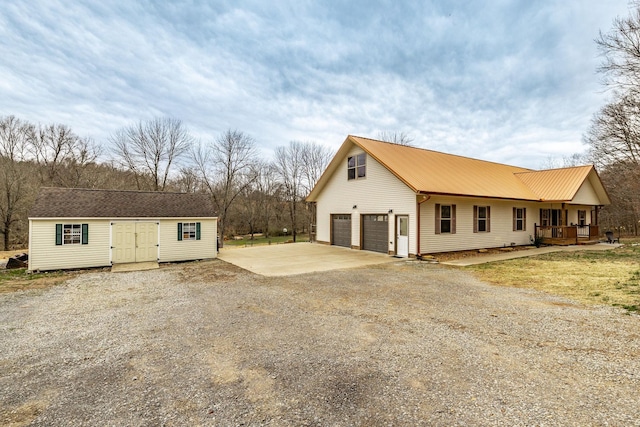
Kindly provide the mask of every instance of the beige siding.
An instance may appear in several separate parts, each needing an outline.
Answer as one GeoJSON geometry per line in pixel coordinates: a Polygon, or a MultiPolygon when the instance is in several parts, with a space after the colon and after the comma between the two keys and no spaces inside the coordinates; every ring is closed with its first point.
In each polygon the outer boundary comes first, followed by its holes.
{"type": "Polygon", "coordinates": [[[361,231],[360,215],[369,214],[388,214],[389,209],[394,211],[389,217],[389,251],[395,251],[395,215],[409,215],[409,254],[416,254],[416,199],[414,193],[383,166],[367,155],[366,166],[366,179],[347,180],[347,156],[364,152],[359,148],[354,146],[341,161],[341,165],[330,178],[317,201],[317,241],[330,242],[331,238],[330,214],[352,214],[352,246],[361,246],[360,229],[361,231]]]}
{"type": "Polygon", "coordinates": [[[586,206],[588,205],[582,206],[571,205],[567,207],[568,225],[574,224],[578,224],[578,210],[582,210],[586,211],[585,221],[586,220],[585,225],[590,225],[592,222],[591,214],[592,206],[586,206]]]}
{"type": "Polygon", "coordinates": [[[573,204],[590,205],[597,205],[601,204],[597,195],[594,189],[589,180],[585,180],[577,192],[573,199],[571,203],[573,204]]]}
{"type": "MultiPolygon", "coordinates": [[[[111,265],[112,258],[111,249],[111,223],[132,221],[136,223],[136,219],[50,219],[42,220],[34,219],[30,220],[29,242],[29,270],[51,270],[96,267],[111,265]],[[89,236],[87,245],[55,245],[56,232],[55,228],[56,224],[89,224],[89,236]]],[[[159,262],[215,258],[217,254],[216,242],[217,238],[217,219],[187,218],[178,220],[170,219],[149,219],[137,220],[144,222],[159,222],[159,262]],[[177,222],[201,222],[201,240],[177,240],[177,222]]]]}
{"type": "Polygon", "coordinates": [[[159,262],[180,261],[199,259],[206,259],[215,258],[217,254],[216,241],[217,243],[217,219],[212,219],[184,218],[179,220],[165,219],[160,219],[160,240],[159,238],[160,249],[159,262]],[[201,240],[185,240],[179,241],[177,237],[177,224],[180,222],[201,222],[201,240]]]}
{"type": "Polygon", "coordinates": [[[109,220],[83,219],[59,220],[34,220],[30,220],[29,265],[29,270],[50,270],[110,266],[110,226],[109,220]],[[88,245],[56,245],[56,224],[89,224],[88,245]]]}
{"type": "Polygon", "coordinates": [[[538,221],[539,211],[539,205],[531,202],[508,201],[489,199],[481,199],[448,197],[439,197],[435,196],[421,205],[421,245],[423,254],[476,249],[530,244],[530,238],[534,233],[534,224],[538,221]],[[456,233],[435,234],[435,207],[437,203],[443,205],[456,204],[456,233]],[[473,205],[484,206],[490,206],[490,232],[473,232],[473,205]],[[520,208],[526,208],[526,231],[513,231],[513,207],[520,208]]]}

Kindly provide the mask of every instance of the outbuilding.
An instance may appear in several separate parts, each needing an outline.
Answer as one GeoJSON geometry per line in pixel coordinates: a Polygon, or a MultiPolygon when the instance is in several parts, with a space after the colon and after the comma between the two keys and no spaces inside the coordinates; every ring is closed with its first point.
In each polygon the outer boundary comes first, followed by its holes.
{"type": "Polygon", "coordinates": [[[210,199],[205,194],[63,188],[42,188],[29,215],[29,271],[38,271],[109,266],[120,263],[157,262],[168,262],[215,258],[217,254],[217,219],[210,199]]]}

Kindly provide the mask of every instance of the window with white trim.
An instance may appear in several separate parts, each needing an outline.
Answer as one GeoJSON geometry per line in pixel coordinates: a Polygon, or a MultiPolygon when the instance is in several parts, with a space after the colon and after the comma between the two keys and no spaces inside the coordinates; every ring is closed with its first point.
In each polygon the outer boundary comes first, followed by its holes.
{"type": "Polygon", "coordinates": [[[88,244],[88,236],[89,228],[88,224],[55,224],[55,245],[84,245],[88,244]]]}
{"type": "Polygon", "coordinates": [[[182,223],[182,240],[196,240],[196,223],[194,222],[191,222],[187,223],[182,223]]]}
{"type": "Polygon", "coordinates": [[[63,245],[76,244],[81,244],[81,224],[63,224],[63,245]]]}
{"type": "Polygon", "coordinates": [[[473,206],[473,229],[474,233],[483,232],[491,232],[490,217],[490,206],[473,206]]]}
{"type": "Polygon", "coordinates": [[[435,234],[441,234],[445,233],[450,234],[456,234],[456,204],[447,205],[443,205],[436,203],[435,206],[435,234]]]}
{"type": "Polygon", "coordinates": [[[513,231],[526,231],[526,208],[513,208],[513,220],[514,222],[513,231]]]}
{"type": "Polygon", "coordinates": [[[190,240],[201,240],[201,222],[179,222],[177,225],[177,241],[190,240]]]}
{"type": "Polygon", "coordinates": [[[440,233],[451,233],[452,211],[451,205],[441,205],[440,208],[441,215],[440,216],[440,233]]]}

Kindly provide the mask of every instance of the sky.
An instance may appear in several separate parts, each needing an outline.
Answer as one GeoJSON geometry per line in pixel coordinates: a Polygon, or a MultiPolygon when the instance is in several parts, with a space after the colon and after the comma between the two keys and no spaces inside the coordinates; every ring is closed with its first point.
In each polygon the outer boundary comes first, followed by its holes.
{"type": "Polygon", "coordinates": [[[609,97],[596,70],[602,61],[594,41],[600,32],[610,32],[614,18],[629,15],[628,0],[588,0],[394,1],[390,0],[316,1],[110,1],[2,0],[0,8],[0,116],[12,115],[34,123],[64,123],[81,136],[92,138],[109,153],[109,136],[124,126],[158,117],[179,118],[200,143],[209,143],[227,129],[237,129],[253,137],[266,158],[271,156],[274,148],[292,140],[316,142],[337,150],[348,134],[376,138],[380,132],[405,132],[417,147],[537,169],[553,160],[586,151],[582,139],[592,117],[609,97]]]}

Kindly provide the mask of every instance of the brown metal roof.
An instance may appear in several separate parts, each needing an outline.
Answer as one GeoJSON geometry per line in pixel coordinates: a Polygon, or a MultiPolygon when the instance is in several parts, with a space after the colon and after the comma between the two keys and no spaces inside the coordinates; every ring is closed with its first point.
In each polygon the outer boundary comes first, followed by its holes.
{"type": "MultiPolygon", "coordinates": [[[[552,171],[539,171],[418,148],[400,145],[349,135],[321,178],[308,197],[307,201],[314,201],[330,177],[340,165],[345,156],[355,144],[385,167],[416,193],[423,193],[538,201],[545,200],[571,200],[592,169],[596,176],[594,166],[560,169],[552,171]]],[[[605,194],[603,200],[609,201],[598,177],[599,194],[605,194]]]]}
{"type": "Polygon", "coordinates": [[[146,218],[153,217],[158,218],[181,217],[214,217],[214,210],[210,198],[203,194],[185,193],[151,192],[83,189],[73,188],[52,188],[46,187],[41,189],[31,210],[29,218],[146,218]]]}

